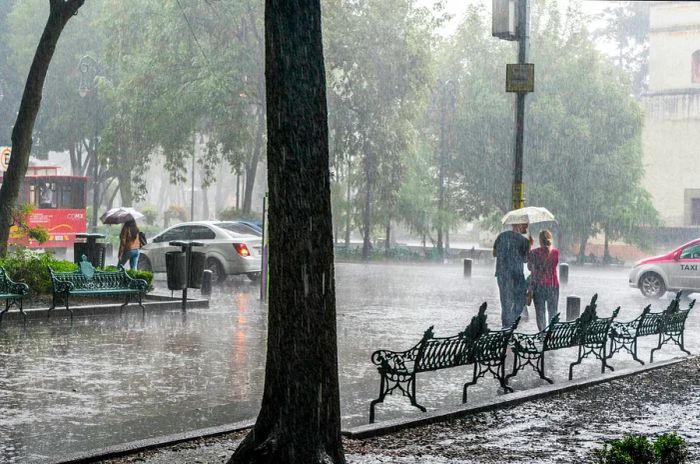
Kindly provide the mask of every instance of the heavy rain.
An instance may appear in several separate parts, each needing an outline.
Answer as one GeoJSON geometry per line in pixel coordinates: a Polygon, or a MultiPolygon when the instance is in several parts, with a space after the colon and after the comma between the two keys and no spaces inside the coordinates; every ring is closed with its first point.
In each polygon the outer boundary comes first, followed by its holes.
{"type": "MultiPolygon", "coordinates": [[[[679,436],[687,455],[672,463],[700,459],[698,391],[681,377],[696,378],[700,327],[693,292],[700,291],[700,183],[696,180],[700,78],[700,4],[689,2],[637,2],[560,0],[322,1],[320,31],[308,20],[303,52],[288,56],[270,45],[280,1],[222,0],[0,0],[0,312],[0,406],[0,463],[47,462],[106,459],[109,450],[153,448],[187,434],[188,439],[239,429],[243,435],[196,449],[155,451],[137,458],[150,462],[227,462],[244,434],[273,411],[303,422],[316,413],[337,439],[299,427],[330,449],[345,435],[348,463],[583,462],[601,451],[605,443],[633,433],[651,440],[679,436]],[[402,353],[432,338],[459,336],[485,357],[487,334],[506,334],[500,367],[468,387],[480,354],[448,355],[436,348],[438,360],[410,381],[392,382],[422,362],[402,353]],[[585,410],[604,403],[605,397],[639,413],[592,426],[585,410]],[[423,418],[477,404],[493,404],[491,415],[463,410],[446,422],[420,423],[423,418]],[[325,73],[325,91],[284,106],[298,89],[312,88],[317,69],[325,73]],[[547,428],[568,417],[578,417],[578,433],[555,439],[547,428]],[[319,404],[285,404],[301,390],[320,383],[319,404]],[[543,349],[545,374],[513,365],[543,349]],[[300,82],[272,82],[284,67],[302,72],[300,82]],[[401,423],[402,435],[386,435],[404,446],[386,447],[384,425],[401,423]],[[551,348],[557,328],[575,326],[564,346],[551,348]],[[667,385],[649,380],[654,364],[671,379],[667,385]],[[641,362],[614,343],[628,336],[641,362]],[[315,38],[322,39],[322,68],[314,68],[315,38]],[[514,395],[526,398],[520,406],[498,406],[514,395]],[[323,268],[326,243],[333,252],[330,268],[323,268]],[[332,338],[324,320],[332,312],[336,329],[332,338]],[[486,326],[478,326],[481,303],[486,303],[486,326]],[[546,392],[569,385],[577,393],[546,392]]],[[[302,1],[306,7],[318,14],[318,1],[302,1]]],[[[232,462],[254,462],[237,453],[232,462]]]]}

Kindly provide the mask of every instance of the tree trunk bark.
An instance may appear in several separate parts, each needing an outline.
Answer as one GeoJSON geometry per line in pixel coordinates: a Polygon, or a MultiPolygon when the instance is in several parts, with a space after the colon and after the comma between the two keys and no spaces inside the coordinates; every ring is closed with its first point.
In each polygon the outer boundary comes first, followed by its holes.
{"type": "Polygon", "coordinates": [[[581,264],[585,263],[585,253],[587,244],[588,236],[589,235],[583,234],[581,238],[579,248],[578,259],[581,264]]]}
{"type": "Polygon", "coordinates": [[[12,154],[8,169],[4,174],[2,186],[0,188],[0,258],[6,255],[9,236],[9,230],[12,224],[12,212],[19,194],[20,185],[26,173],[31,152],[33,129],[37,115],[41,105],[44,81],[59,38],[67,22],[78,10],[83,4],[85,0],[50,0],[50,13],[38,45],[30,68],[16,121],[11,135],[12,147],[12,154]]]}
{"type": "Polygon", "coordinates": [[[257,170],[260,160],[260,156],[263,145],[263,137],[265,129],[265,115],[263,111],[259,109],[258,114],[258,120],[255,143],[251,159],[246,169],[246,177],[243,207],[243,213],[250,213],[252,206],[252,196],[257,170]]]}
{"type": "Polygon", "coordinates": [[[340,464],[345,462],[340,434],[340,415],[337,354],[336,318],[325,77],[321,36],[321,0],[266,0],[265,24],[267,113],[268,117],[268,180],[270,195],[270,282],[268,316],[268,341],[264,390],[261,409],[254,427],[231,457],[229,463],[284,464],[340,464]]]}

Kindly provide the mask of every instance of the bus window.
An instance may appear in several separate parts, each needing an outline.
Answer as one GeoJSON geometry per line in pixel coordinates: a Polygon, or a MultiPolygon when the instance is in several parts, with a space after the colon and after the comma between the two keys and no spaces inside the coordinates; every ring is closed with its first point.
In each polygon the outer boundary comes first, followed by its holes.
{"type": "MultiPolygon", "coordinates": [[[[48,182],[43,182],[38,184],[39,200],[39,208],[57,208],[56,185],[48,182]]],[[[36,190],[35,193],[36,196],[36,190]]]]}

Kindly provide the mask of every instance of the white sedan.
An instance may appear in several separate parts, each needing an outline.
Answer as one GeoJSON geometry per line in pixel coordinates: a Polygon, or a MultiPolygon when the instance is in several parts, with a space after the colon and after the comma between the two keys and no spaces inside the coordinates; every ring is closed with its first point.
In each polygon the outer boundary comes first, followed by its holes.
{"type": "Polygon", "coordinates": [[[665,254],[641,260],[636,263],[629,276],[629,286],[640,289],[643,295],[648,297],[659,298],[667,291],[687,290],[691,292],[700,291],[700,239],[696,239],[681,246],[665,254]]]}
{"type": "Polygon", "coordinates": [[[171,251],[180,251],[180,247],[168,245],[170,241],[199,241],[205,245],[194,249],[206,253],[206,261],[205,268],[212,271],[214,281],[222,282],[229,275],[236,275],[245,274],[251,281],[259,281],[261,273],[261,258],[262,240],[259,236],[238,234],[215,225],[221,221],[197,221],[177,224],[163,231],[151,239],[148,244],[141,249],[138,268],[154,272],[165,272],[165,253],[171,251]]]}

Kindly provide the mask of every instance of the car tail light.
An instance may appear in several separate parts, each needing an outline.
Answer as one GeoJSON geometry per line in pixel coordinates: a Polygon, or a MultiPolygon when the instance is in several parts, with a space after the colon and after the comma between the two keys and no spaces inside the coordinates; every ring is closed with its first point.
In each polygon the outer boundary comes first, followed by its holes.
{"type": "Polygon", "coordinates": [[[237,253],[243,257],[247,257],[251,255],[250,251],[246,245],[247,244],[239,243],[234,243],[233,246],[237,253]]]}

